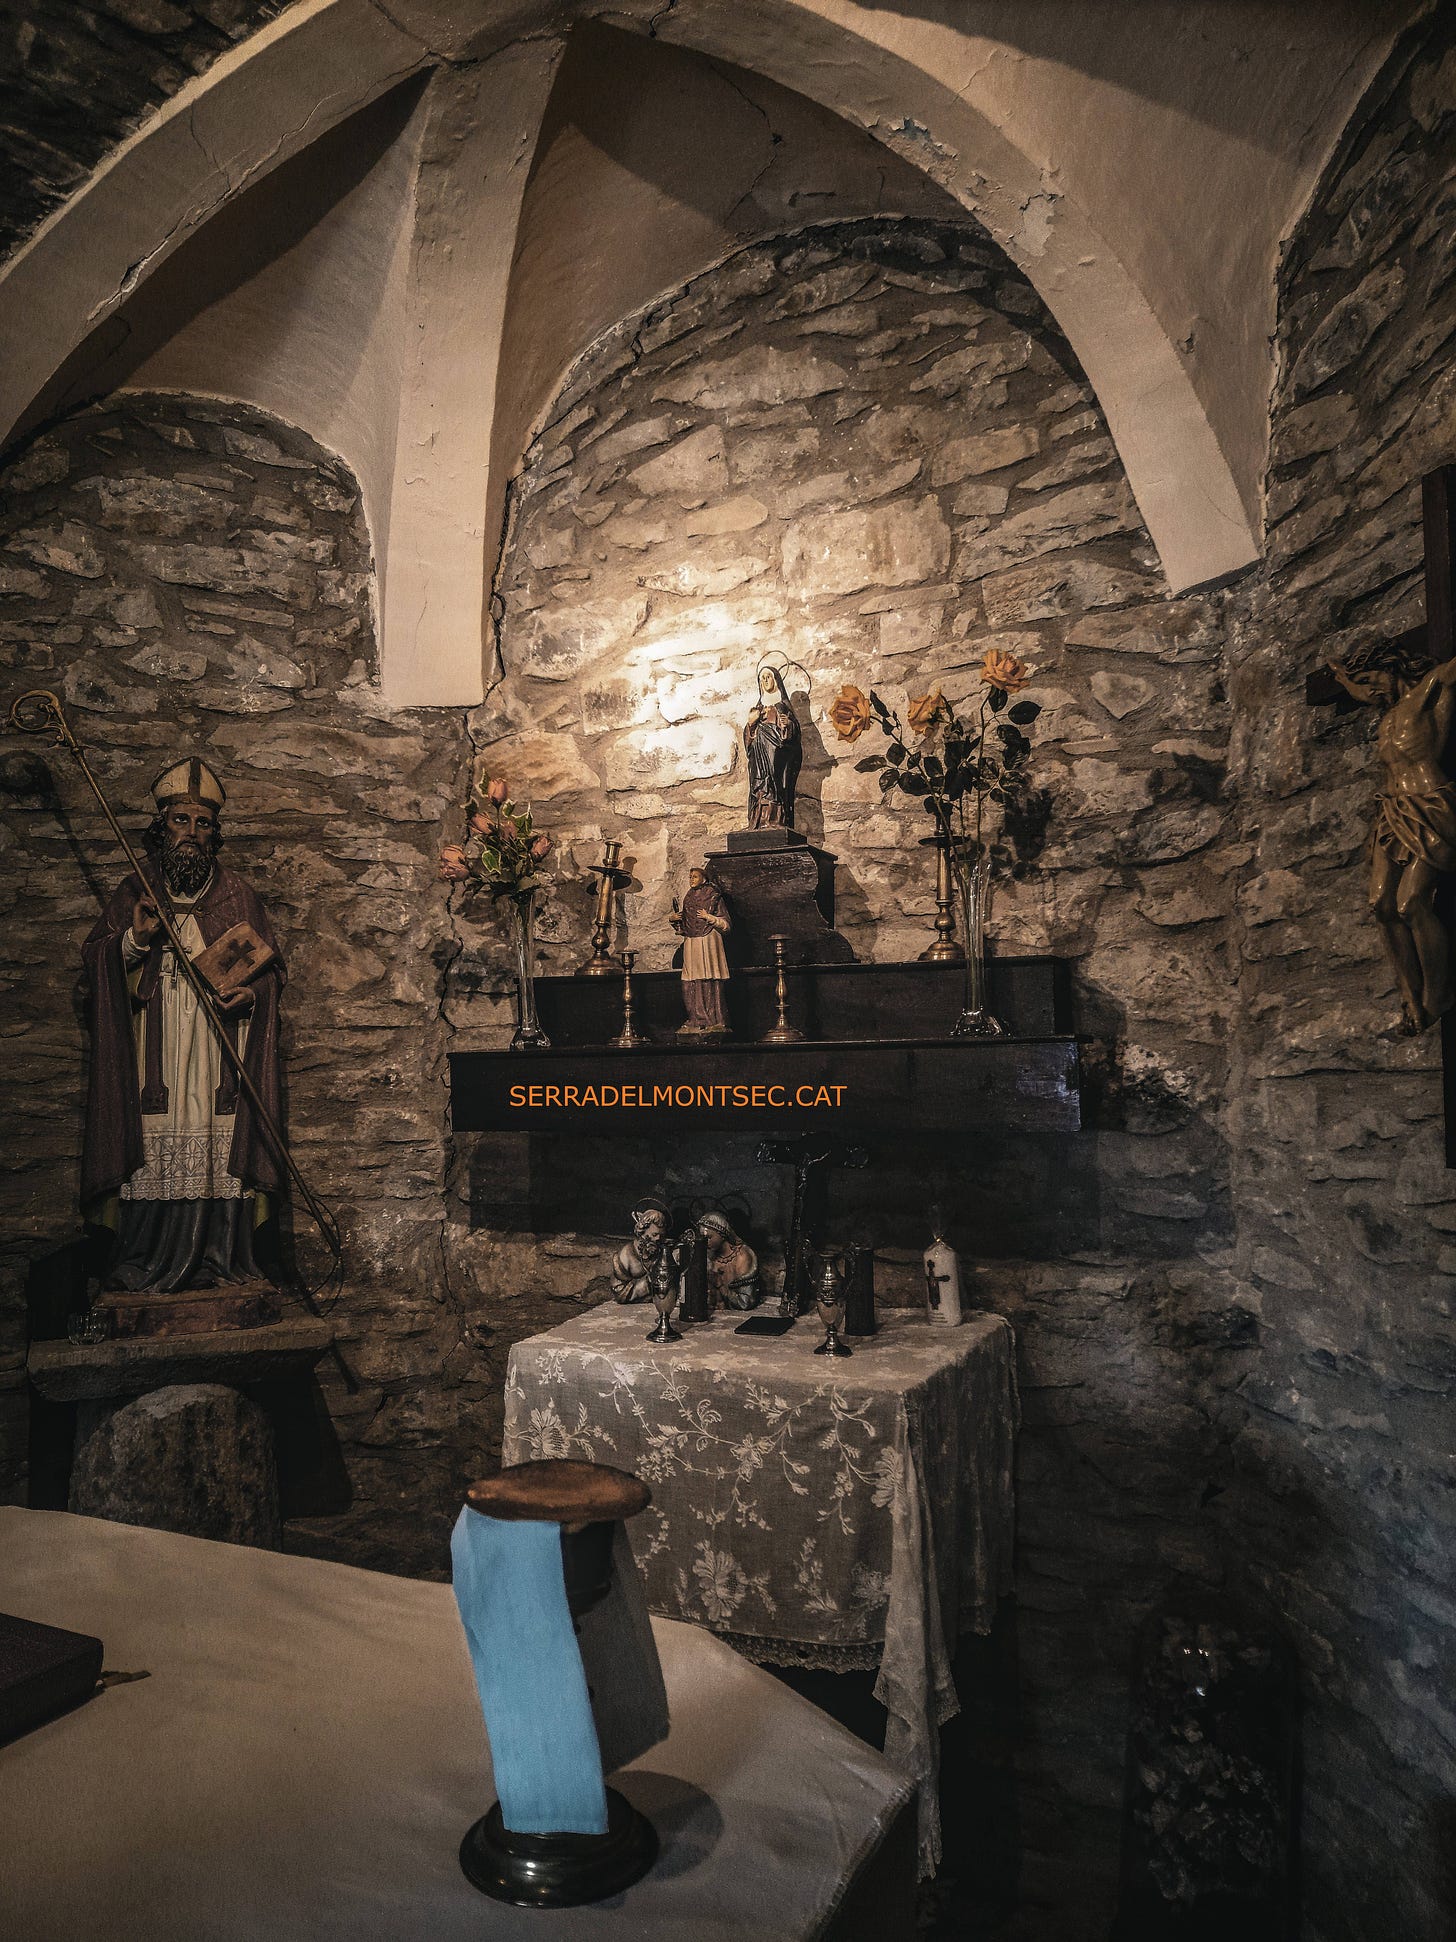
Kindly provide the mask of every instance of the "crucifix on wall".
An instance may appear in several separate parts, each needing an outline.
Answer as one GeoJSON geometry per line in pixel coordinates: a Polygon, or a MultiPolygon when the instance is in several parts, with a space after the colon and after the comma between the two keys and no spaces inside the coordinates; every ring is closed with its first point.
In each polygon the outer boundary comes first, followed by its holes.
{"type": "Polygon", "coordinates": [[[1456,877],[1456,549],[1456,465],[1431,472],[1423,481],[1426,624],[1396,638],[1372,642],[1339,662],[1329,662],[1306,680],[1307,700],[1347,708],[1367,703],[1383,710],[1377,736],[1380,782],[1371,849],[1370,904],[1392,960],[1408,1026],[1420,1033],[1439,1020],[1442,1028],[1447,1165],[1456,1167],[1456,933],[1451,908],[1456,877]]]}

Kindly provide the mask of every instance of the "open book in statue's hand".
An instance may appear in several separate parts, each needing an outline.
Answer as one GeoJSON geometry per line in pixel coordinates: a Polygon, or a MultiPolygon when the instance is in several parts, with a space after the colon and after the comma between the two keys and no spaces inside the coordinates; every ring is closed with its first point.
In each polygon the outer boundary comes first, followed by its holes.
{"type": "Polygon", "coordinates": [[[192,961],[194,965],[223,1001],[232,998],[276,957],[276,952],[247,922],[240,922],[227,930],[192,961]]]}

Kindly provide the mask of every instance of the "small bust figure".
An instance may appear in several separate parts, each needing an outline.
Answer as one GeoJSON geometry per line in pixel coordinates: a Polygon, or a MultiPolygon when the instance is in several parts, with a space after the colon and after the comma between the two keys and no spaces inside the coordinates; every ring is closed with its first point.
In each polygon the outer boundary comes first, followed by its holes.
{"type": "Polygon", "coordinates": [[[615,1300],[624,1304],[648,1300],[652,1290],[654,1269],[664,1256],[670,1218],[668,1207],[658,1199],[647,1199],[632,1210],[633,1237],[619,1249],[613,1259],[609,1283],[615,1300]]]}
{"type": "Polygon", "coordinates": [[[758,671],[758,698],[741,732],[748,770],[748,827],[793,829],[796,784],[802,762],[802,738],[800,725],[789,700],[781,672],[768,664],[758,671]]]}
{"type": "Polygon", "coordinates": [[[698,1218],[697,1226],[707,1247],[709,1292],[715,1305],[741,1310],[754,1309],[762,1299],[758,1260],[755,1251],[738,1237],[727,1217],[717,1209],[709,1209],[698,1218]]]}
{"type": "Polygon", "coordinates": [[[718,886],[701,866],[690,870],[690,887],[670,922],[683,940],[682,975],[683,998],[687,1016],[679,1031],[683,1036],[725,1033],[729,1030],[724,993],[730,973],[722,939],[732,927],[726,900],[718,886]]]}

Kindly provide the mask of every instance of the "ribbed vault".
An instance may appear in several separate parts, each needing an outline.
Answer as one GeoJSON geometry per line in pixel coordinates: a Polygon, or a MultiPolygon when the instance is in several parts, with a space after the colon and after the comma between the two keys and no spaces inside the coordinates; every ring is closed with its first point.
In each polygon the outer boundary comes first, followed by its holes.
{"type": "MultiPolygon", "coordinates": [[[[488,604],[507,480],[537,415],[586,344],[651,298],[753,238],[819,217],[968,210],[1029,276],[1087,369],[1174,590],[1227,576],[1258,555],[1276,255],[1341,129],[1414,0],[1333,0],[1316,11],[1287,0],[1116,0],[1093,11],[1073,4],[861,7],[840,0],[698,1],[472,8],[468,30],[445,0],[302,0],[218,55],[151,109],[0,269],[0,436],[8,440],[69,400],[132,383],[216,392],[276,410],[346,457],[363,483],[380,584],[383,681],[392,700],[449,703],[477,699],[493,650],[488,604]]],[[[97,125],[126,125],[112,100],[97,125]]]]}

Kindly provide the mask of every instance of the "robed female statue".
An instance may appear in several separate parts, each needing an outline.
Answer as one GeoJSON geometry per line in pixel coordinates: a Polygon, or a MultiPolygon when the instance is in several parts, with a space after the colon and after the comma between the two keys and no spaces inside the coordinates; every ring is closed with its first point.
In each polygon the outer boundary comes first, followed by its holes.
{"type": "Polygon", "coordinates": [[[793,830],[795,788],[802,761],[801,730],[778,669],[767,664],[760,669],[758,679],[759,697],[743,728],[743,741],[748,767],[748,827],[752,829],[777,828],[793,830]]]}

